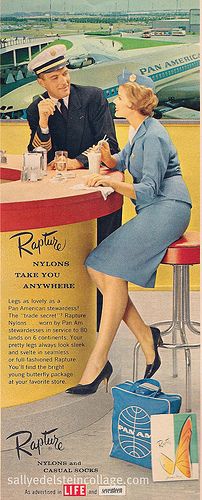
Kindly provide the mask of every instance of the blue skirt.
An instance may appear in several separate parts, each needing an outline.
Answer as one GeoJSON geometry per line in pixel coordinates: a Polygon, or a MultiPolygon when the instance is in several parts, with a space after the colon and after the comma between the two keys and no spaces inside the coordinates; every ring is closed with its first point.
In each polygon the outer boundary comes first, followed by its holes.
{"type": "Polygon", "coordinates": [[[153,288],[155,284],[156,274],[157,269],[164,256],[169,245],[181,237],[188,226],[190,219],[191,207],[188,203],[164,198],[156,198],[154,203],[144,208],[140,209],[135,217],[112,233],[96,248],[90,253],[85,262],[85,265],[98,271],[108,275],[118,277],[143,287],[153,288]]]}

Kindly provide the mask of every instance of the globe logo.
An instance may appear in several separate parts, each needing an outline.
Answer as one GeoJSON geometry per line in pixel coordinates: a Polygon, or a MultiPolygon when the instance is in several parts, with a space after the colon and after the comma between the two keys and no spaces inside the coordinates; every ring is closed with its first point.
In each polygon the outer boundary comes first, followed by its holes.
{"type": "Polygon", "coordinates": [[[135,406],[131,406],[126,408],[119,414],[118,425],[118,432],[119,444],[122,449],[126,454],[139,459],[142,459],[148,456],[151,452],[151,445],[150,422],[150,417],[142,408],[135,406]]]}

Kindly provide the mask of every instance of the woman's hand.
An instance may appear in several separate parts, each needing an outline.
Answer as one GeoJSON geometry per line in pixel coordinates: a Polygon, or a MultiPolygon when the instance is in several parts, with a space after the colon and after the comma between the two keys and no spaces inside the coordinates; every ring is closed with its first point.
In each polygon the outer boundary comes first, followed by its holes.
{"type": "Polygon", "coordinates": [[[108,142],[107,143],[106,141],[102,143],[101,150],[101,159],[104,163],[108,164],[106,163],[111,160],[112,157],[110,149],[108,142]]]}
{"type": "Polygon", "coordinates": [[[88,176],[85,182],[89,187],[107,186],[113,187],[112,186],[112,182],[109,177],[110,176],[106,176],[98,174],[93,174],[89,176],[88,176]]]}
{"type": "Polygon", "coordinates": [[[129,183],[126,183],[122,181],[118,181],[113,179],[111,179],[111,175],[92,174],[86,178],[85,182],[89,187],[108,186],[114,189],[114,191],[120,194],[128,197],[131,199],[135,199],[136,195],[134,189],[133,184],[129,183]]]}
{"type": "Polygon", "coordinates": [[[110,148],[108,142],[104,141],[101,147],[101,161],[107,165],[107,167],[112,168],[113,168],[116,166],[117,162],[113,156],[111,155],[110,148]]]}

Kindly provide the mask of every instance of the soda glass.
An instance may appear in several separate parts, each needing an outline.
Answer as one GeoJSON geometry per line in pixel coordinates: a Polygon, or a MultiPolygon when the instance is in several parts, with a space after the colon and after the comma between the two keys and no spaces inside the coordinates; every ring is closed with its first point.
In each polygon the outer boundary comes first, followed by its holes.
{"type": "Polygon", "coordinates": [[[62,172],[63,172],[67,169],[68,153],[67,151],[56,151],[55,154],[55,165],[57,173],[56,176],[59,177],[64,177],[62,172]]]}

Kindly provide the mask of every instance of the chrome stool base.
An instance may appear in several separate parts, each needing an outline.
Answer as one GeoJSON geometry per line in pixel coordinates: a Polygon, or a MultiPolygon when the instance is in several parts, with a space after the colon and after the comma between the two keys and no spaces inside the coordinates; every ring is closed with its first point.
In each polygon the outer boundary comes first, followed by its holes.
{"type": "MultiPolygon", "coordinates": [[[[189,269],[189,265],[174,265],[173,274],[173,316],[172,320],[157,322],[151,325],[158,327],[161,331],[161,336],[165,337],[171,334],[172,338],[172,343],[165,343],[159,348],[172,349],[173,367],[173,376],[174,378],[178,376],[177,365],[177,349],[184,349],[185,355],[186,381],[186,411],[190,413],[191,409],[191,349],[195,349],[200,347],[200,343],[190,343],[187,337],[187,333],[188,331],[196,335],[200,335],[200,330],[195,327],[200,327],[200,323],[197,321],[191,321],[190,316],[190,292],[189,269]],[[181,335],[179,338],[181,343],[177,343],[177,334],[181,335]],[[160,329],[167,325],[169,326],[163,330],[160,329]]],[[[134,350],[133,369],[133,380],[138,380],[138,356],[140,344],[136,343],[134,350]]]]}

